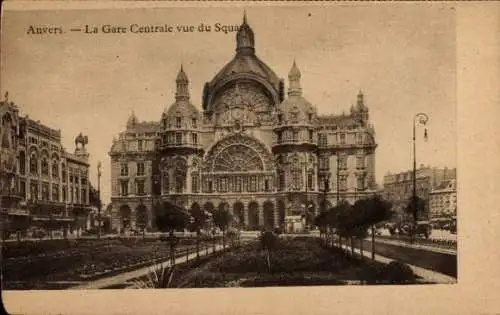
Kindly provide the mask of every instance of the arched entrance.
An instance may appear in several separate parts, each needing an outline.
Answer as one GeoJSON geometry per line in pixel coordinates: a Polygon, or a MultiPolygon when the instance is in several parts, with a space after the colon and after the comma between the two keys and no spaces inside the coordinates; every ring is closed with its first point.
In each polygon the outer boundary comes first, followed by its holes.
{"type": "Polygon", "coordinates": [[[278,208],[278,223],[280,227],[284,227],[285,217],[286,213],[286,209],[285,204],[283,200],[279,200],[277,204],[278,208]]]}
{"type": "Polygon", "coordinates": [[[272,202],[268,201],[266,201],[263,205],[264,225],[264,227],[268,230],[272,230],[274,227],[274,205],[272,202]]]}
{"type": "Polygon", "coordinates": [[[141,204],[136,209],[136,226],[138,230],[143,231],[148,227],[149,219],[148,213],[147,209],[145,205],[141,204]]]}
{"type": "Polygon", "coordinates": [[[237,221],[240,226],[244,225],[244,205],[240,202],[236,202],[233,206],[233,213],[236,221],[237,221]]]}
{"type": "Polygon", "coordinates": [[[119,210],[120,221],[120,225],[119,227],[120,233],[122,233],[131,228],[131,210],[129,206],[127,205],[122,205],[119,210]]]}
{"type": "Polygon", "coordinates": [[[248,224],[250,229],[257,229],[259,225],[259,219],[258,206],[257,202],[250,202],[248,206],[249,216],[249,224],[248,224]]]}
{"type": "Polygon", "coordinates": [[[230,207],[228,206],[230,205],[225,202],[223,202],[219,204],[218,211],[227,211],[229,212],[230,207]]]}
{"type": "Polygon", "coordinates": [[[203,207],[203,210],[210,213],[213,213],[215,208],[212,202],[206,202],[203,207]]]}

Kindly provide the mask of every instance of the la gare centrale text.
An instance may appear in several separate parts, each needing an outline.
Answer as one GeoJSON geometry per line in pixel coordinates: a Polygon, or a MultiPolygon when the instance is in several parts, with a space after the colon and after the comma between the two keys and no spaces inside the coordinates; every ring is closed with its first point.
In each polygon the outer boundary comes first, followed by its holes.
{"type": "MultiPolygon", "coordinates": [[[[133,33],[137,34],[146,33],[183,33],[206,32],[217,32],[224,33],[237,32],[239,28],[239,25],[226,25],[221,23],[209,24],[201,23],[197,25],[172,25],[166,24],[144,25],[139,24],[121,25],[113,25],[109,24],[97,25],[90,25],[86,24],[79,27],[72,27],[68,30],[71,32],[78,32],[86,34],[120,34],[133,33]]],[[[26,33],[29,35],[56,35],[66,33],[64,26],[44,25],[30,25],[27,29],[26,33]]]]}

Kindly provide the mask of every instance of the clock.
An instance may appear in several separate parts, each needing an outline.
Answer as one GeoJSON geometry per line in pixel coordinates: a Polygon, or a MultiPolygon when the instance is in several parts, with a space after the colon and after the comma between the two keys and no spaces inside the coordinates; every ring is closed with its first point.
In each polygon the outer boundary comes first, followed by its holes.
{"type": "Polygon", "coordinates": [[[232,109],[232,118],[236,120],[241,120],[243,115],[243,110],[240,108],[236,108],[232,109]]]}

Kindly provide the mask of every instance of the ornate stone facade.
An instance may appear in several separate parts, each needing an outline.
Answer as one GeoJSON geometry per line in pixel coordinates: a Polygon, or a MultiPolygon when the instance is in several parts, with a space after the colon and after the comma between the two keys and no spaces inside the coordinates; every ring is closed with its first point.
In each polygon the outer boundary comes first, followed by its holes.
{"type": "Polygon", "coordinates": [[[288,93],[285,97],[285,82],[255,55],[254,34],[245,19],[237,34],[237,47],[235,56],[213,79],[204,85],[202,111],[190,102],[187,76],[182,66],[176,80],[175,102],[164,111],[159,122],[142,123],[132,114],[125,129],[111,147],[113,226],[119,231],[136,226],[137,220],[145,211],[148,215],[148,225],[152,227],[153,205],[160,200],[171,201],[188,210],[198,207],[210,211],[227,208],[239,222],[249,228],[282,226],[286,215],[301,214],[306,208],[315,213],[341,199],[353,203],[356,199],[376,194],[375,173],[375,135],[361,91],[349,115],[318,115],[315,106],[302,97],[301,74],[295,62],[290,70],[288,93]]]}
{"type": "Polygon", "coordinates": [[[27,226],[43,226],[50,221],[52,225],[65,230],[82,230],[84,225],[78,217],[86,217],[90,209],[89,194],[90,188],[88,155],[86,148],[88,141],[87,137],[80,134],[75,139],[75,153],[66,152],[61,143],[61,132],[46,126],[38,121],[33,120],[26,116],[20,118],[18,108],[6,95],[4,100],[0,102],[0,116],[2,120],[2,125],[0,129],[1,147],[1,177],[0,190],[2,197],[2,214],[6,215],[5,219],[8,224],[3,230],[25,232],[27,226]]]}

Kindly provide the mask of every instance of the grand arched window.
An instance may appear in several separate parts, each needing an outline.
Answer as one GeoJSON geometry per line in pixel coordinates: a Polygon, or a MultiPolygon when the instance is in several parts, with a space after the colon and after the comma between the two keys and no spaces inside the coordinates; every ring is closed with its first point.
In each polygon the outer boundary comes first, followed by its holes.
{"type": "Polygon", "coordinates": [[[49,174],[49,162],[47,157],[45,156],[43,156],[41,160],[41,171],[42,175],[48,176],[49,174]]]}
{"type": "Polygon", "coordinates": [[[217,172],[237,172],[258,171],[262,171],[264,168],[263,162],[258,153],[253,149],[245,145],[237,144],[228,147],[221,152],[220,152],[215,161],[213,170],[217,172]]]}

